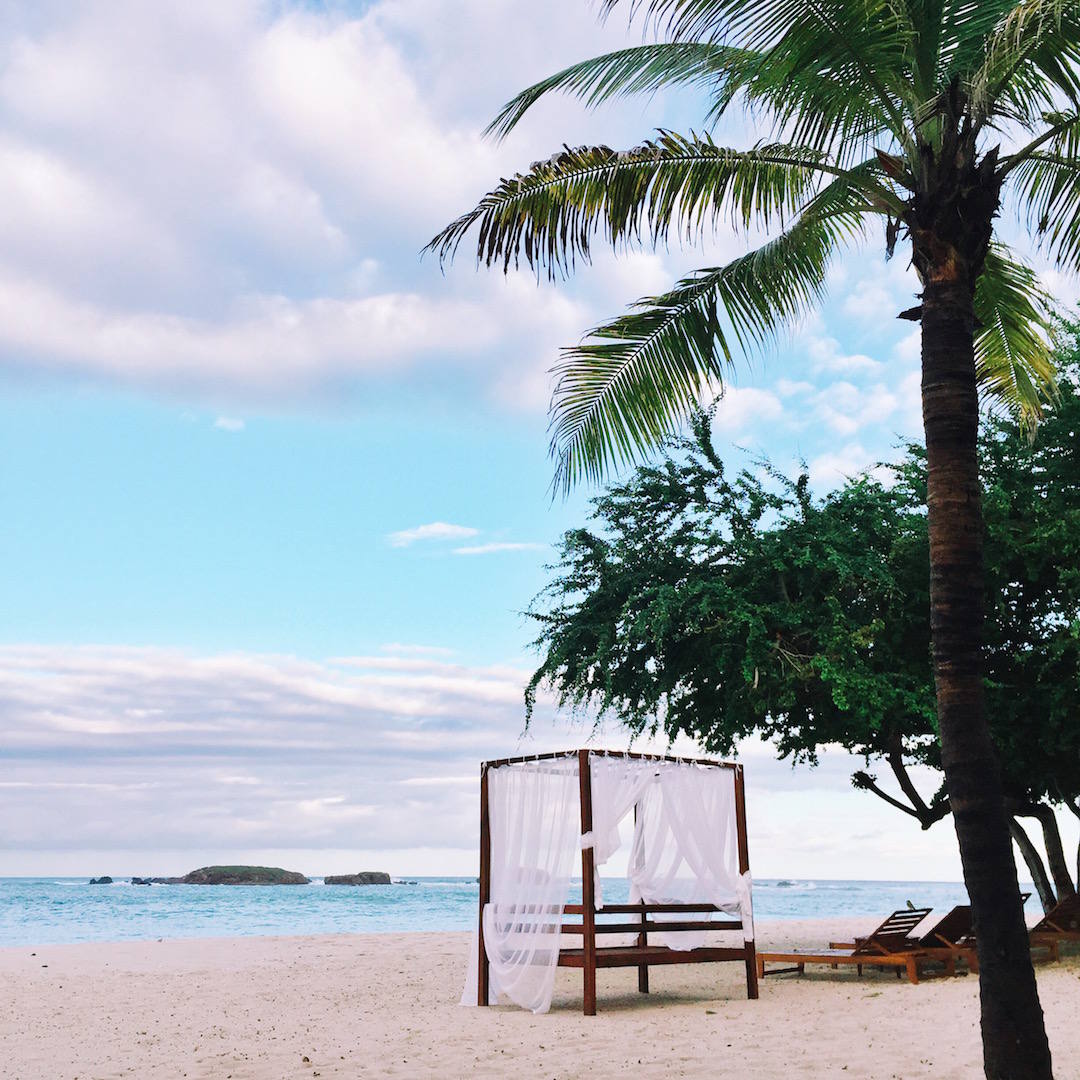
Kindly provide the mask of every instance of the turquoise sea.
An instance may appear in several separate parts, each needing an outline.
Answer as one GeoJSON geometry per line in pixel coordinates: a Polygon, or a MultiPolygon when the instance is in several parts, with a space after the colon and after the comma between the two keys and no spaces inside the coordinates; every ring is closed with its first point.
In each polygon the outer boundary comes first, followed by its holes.
{"type": "MultiPolygon", "coordinates": [[[[319,878],[308,886],[197,886],[175,885],[133,886],[125,878],[112,885],[89,885],[86,878],[0,878],[0,946],[175,938],[465,930],[472,928],[478,896],[476,878],[418,878],[388,886],[325,886],[319,878]]],[[[873,920],[909,902],[943,911],[967,900],[964,888],[958,883],[764,879],[754,882],[755,917],[760,920],[865,916],[873,920]]],[[[604,882],[604,897],[611,902],[627,899],[627,884],[622,878],[604,882]]],[[[1028,909],[1034,911],[1038,902],[1032,899],[1028,909]]]]}

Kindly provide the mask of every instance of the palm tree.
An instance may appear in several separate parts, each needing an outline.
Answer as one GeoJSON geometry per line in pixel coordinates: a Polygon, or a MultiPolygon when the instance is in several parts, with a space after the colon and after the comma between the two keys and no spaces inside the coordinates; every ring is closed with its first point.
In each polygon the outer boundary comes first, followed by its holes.
{"type": "Polygon", "coordinates": [[[982,527],[976,447],[980,397],[1011,402],[1033,421],[1052,387],[1043,297],[1032,269],[994,237],[1005,194],[1017,203],[1035,241],[1063,268],[1080,265],[1080,2],[1067,0],[628,0],[649,19],[657,40],[579,63],[531,87],[506,105],[489,130],[503,136],[544,94],[564,90],[589,104],[678,85],[695,89],[706,103],[705,131],[736,107],[746,110],[771,137],[745,150],[720,147],[709,134],[663,132],[623,153],[604,146],[569,148],[504,181],[429,245],[445,261],[475,228],[479,261],[507,269],[522,261],[549,275],[567,274],[600,237],[618,251],[642,241],[697,240],[723,216],[770,238],[750,254],[691,274],[661,295],[646,298],[563,353],[557,364],[551,420],[557,484],[567,487],[657,446],[743,352],[762,347],[821,300],[830,261],[882,224],[886,257],[903,244],[921,281],[920,303],[900,316],[921,323],[923,412],[928,457],[933,655],[943,764],[978,938],[985,1071],[994,1080],[1050,1077],[1050,1059],[1028,946],[998,768],[985,717],[981,663],[982,527]]]}

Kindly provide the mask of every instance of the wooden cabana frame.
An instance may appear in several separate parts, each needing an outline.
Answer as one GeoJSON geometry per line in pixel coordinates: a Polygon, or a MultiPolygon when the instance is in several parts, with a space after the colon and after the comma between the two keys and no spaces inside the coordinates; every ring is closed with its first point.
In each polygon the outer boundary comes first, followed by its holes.
{"type": "MultiPolygon", "coordinates": [[[[649,932],[743,930],[741,918],[713,922],[707,916],[720,910],[712,904],[607,904],[596,907],[594,849],[582,848],[582,904],[565,904],[564,915],[580,916],[580,922],[562,923],[562,934],[582,936],[581,948],[560,948],[558,966],[583,970],[583,1014],[596,1015],[596,973],[598,968],[637,967],[639,993],[649,993],[648,967],[658,965],[744,961],[748,999],[758,999],[758,973],[754,940],[746,941],[740,946],[718,947],[710,946],[680,951],[647,942],[649,932]],[[597,949],[598,935],[636,933],[635,945],[597,949]],[[657,922],[648,917],[655,914],[685,914],[685,920],[657,922]],[[597,922],[597,916],[623,916],[616,922],[597,922]]],[[[590,756],[599,756],[690,764],[733,770],[734,774],[736,824],[740,875],[749,871],[743,766],[715,760],[582,749],[577,751],[582,835],[592,832],[593,820],[590,756]]],[[[484,941],[483,912],[491,893],[491,835],[488,796],[488,771],[502,766],[572,757],[574,751],[497,759],[481,763],[481,787],[477,1005],[488,1006],[490,995],[490,971],[484,941]]]]}

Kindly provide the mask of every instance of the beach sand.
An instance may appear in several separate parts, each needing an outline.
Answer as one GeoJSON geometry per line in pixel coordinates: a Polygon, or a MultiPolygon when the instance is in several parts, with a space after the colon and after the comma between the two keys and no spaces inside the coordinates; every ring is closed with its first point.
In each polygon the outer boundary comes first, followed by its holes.
{"type": "MultiPolygon", "coordinates": [[[[580,1014],[580,973],[561,970],[552,1011],[539,1017],[510,1007],[475,1009],[457,1005],[470,938],[467,934],[414,934],[225,939],[27,947],[0,950],[0,1075],[10,1080],[172,1077],[272,1080],[297,1077],[471,1077],[560,1078],[733,1076],[760,1078],[835,1077],[970,1080],[981,1078],[977,979],[930,977],[915,987],[886,974],[812,968],[804,975],[764,979],[760,1001],[747,1002],[742,965],[701,965],[651,970],[652,995],[637,995],[634,969],[599,972],[599,1016],[587,1019],[580,1014]]],[[[1080,1077],[1080,956],[1037,968],[1058,1078],[1080,1077]]],[[[871,929],[873,920],[769,922],[758,926],[758,948],[816,945],[871,929]]]]}

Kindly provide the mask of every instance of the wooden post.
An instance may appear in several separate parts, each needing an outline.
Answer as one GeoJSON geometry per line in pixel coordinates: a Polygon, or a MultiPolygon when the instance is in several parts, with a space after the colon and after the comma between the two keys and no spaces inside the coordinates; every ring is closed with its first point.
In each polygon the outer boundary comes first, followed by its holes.
{"type": "Polygon", "coordinates": [[[483,917],[485,907],[490,901],[491,877],[491,844],[488,796],[488,766],[484,763],[481,767],[480,857],[479,880],[478,928],[478,954],[477,1001],[478,1006],[489,1006],[490,969],[485,947],[483,917]]]}
{"type": "MultiPolygon", "coordinates": [[[[643,963],[638,966],[638,992],[645,994],[649,993],[648,963],[643,963]]],[[[638,938],[639,947],[644,948],[647,944],[647,919],[645,902],[641,900],[641,914],[640,918],[641,928],[638,938]]],[[[636,826],[638,821],[639,813],[639,803],[634,804],[634,821],[636,826]]]]}
{"type": "MultiPolygon", "coordinates": [[[[737,765],[734,773],[737,833],[739,853],[739,870],[741,875],[749,871],[749,863],[743,766],[737,765]]],[[[744,942],[746,975],[748,999],[755,999],[759,998],[758,975],[756,960],[756,945],[754,941],[744,942]]]]}
{"type": "MultiPolygon", "coordinates": [[[[582,850],[583,966],[583,1011],[586,1016],[596,1015],[596,944],[595,921],[595,866],[594,849],[591,844],[582,850]]],[[[583,835],[592,832],[591,774],[588,750],[583,749],[578,751],[581,831],[583,835]]]]}

